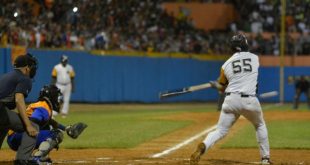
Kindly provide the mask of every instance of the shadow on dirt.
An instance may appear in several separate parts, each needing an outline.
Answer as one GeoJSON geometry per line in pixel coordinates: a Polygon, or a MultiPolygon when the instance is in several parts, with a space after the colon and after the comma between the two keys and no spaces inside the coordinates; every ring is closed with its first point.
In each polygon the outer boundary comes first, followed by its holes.
{"type": "MultiPolygon", "coordinates": [[[[218,164],[225,165],[238,165],[253,164],[259,164],[259,162],[256,163],[252,162],[254,163],[244,162],[231,160],[215,159],[211,159],[204,162],[207,164],[214,165],[220,165],[218,164]]],[[[202,161],[201,164],[203,164],[202,161]]]]}

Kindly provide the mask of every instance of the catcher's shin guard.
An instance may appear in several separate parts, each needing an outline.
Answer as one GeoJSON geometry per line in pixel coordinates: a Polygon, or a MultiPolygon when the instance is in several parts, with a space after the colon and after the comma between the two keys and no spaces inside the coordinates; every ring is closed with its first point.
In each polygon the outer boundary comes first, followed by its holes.
{"type": "Polygon", "coordinates": [[[56,131],[52,131],[54,132],[54,136],[51,138],[47,138],[46,141],[42,142],[39,146],[38,151],[37,150],[34,154],[34,157],[43,158],[45,158],[49,153],[52,149],[57,148],[58,148],[58,145],[62,142],[63,138],[63,133],[61,131],[57,130],[54,130],[56,131]]]}

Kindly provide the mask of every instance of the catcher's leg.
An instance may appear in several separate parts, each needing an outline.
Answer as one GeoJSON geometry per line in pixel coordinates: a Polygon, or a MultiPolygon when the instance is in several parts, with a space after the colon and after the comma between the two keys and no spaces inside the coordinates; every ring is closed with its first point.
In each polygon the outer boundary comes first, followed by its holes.
{"type": "Polygon", "coordinates": [[[58,148],[58,145],[62,142],[63,138],[63,133],[61,131],[57,130],[52,130],[52,133],[50,137],[49,137],[44,141],[40,143],[38,150],[34,154],[35,159],[41,161],[47,158],[48,155],[51,150],[55,148],[58,148]]]}

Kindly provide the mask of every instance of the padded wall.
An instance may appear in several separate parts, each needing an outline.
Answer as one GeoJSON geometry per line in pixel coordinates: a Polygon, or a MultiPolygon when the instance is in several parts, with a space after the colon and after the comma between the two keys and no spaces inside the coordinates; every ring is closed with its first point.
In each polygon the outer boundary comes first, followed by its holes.
{"type": "MultiPolygon", "coordinates": [[[[39,68],[34,83],[33,89],[27,101],[35,101],[39,91],[42,86],[51,82],[51,73],[53,66],[59,63],[62,54],[69,56],[69,62],[74,68],[76,72],[76,89],[72,96],[72,101],[79,102],[144,102],[148,103],[153,102],[160,102],[157,94],[161,91],[184,87],[207,82],[211,80],[216,80],[219,74],[219,70],[224,61],[202,61],[191,59],[163,58],[135,57],[105,56],[97,56],[91,55],[86,52],[76,51],[68,51],[46,50],[29,49],[28,51],[37,57],[39,61],[39,68]]],[[[259,86],[259,94],[276,90],[279,91],[279,68],[275,67],[261,67],[258,80],[259,86]]],[[[164,102],[195,101],[217,101],[218,92],[213,89],[209,89],[169,99],[164,102]]],[[[10,71],[12,69],[10,61],[10,49],[0,49],[0,74],[10,71]]],[[[285,80],[287,80],[288,76],[310,75],[310,67],[285,67],[285,80]]],[[[285,97],[285,101],[289,102],[293,100],[295,90],[293,85],[285,81],[285,97]]],[[[279,96],[266,99],[262,99],[262,101],[273,102],[279,101],[279,96]]],[[[306,101],[303,95],[301,100],[306,101]]]]}

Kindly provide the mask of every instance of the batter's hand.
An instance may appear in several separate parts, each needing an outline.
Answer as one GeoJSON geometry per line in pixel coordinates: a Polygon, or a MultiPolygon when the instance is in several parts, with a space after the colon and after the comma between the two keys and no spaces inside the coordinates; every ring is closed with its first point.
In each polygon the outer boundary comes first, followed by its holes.
{"type": "Polygon", "coordinates": [[[29,135],[34,137],[38,135],[38,131],[32,126],[31,125],[26,127],[27,132],[29,135]]]}
{"type": "Polygon", "coordinates": [[[220,86],[220,84],[216,81],[212,81],[208,82],[210,83],[212,88],[214,88],[218,89],[220,86]]]}

